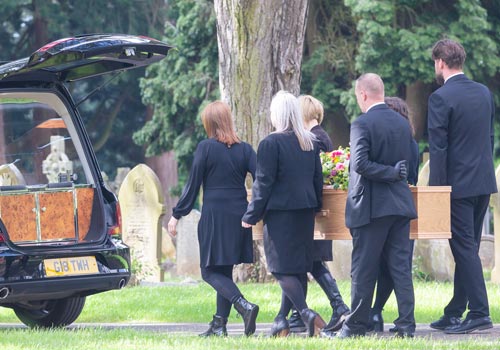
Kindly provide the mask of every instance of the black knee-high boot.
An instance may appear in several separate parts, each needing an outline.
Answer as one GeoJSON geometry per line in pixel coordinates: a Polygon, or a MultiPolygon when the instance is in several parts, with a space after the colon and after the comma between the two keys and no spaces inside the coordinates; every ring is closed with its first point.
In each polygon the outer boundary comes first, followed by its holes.
{"type": "Polygon", "coordinates": [[[342,326],[345,319],[347,315],[350,311],[349,307],[345,304],[343,300],[335,280],[330,273],[325,273],[318,277],[316,280],[329,299],[333,312],[329,323],[325,326],[324,331],[335,331],[339,330],[342,326]]]}

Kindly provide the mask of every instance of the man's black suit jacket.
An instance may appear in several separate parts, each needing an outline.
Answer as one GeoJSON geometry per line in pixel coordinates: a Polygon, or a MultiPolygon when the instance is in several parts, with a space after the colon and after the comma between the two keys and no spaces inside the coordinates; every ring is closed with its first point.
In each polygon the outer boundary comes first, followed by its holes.
{"type": "Polygon", "coordinates": [[[346,226],[350,228],[360,227],[370,223],[372,219],[392,215],[405,216],[412,219],[417,216],[412,196],[406,179],[400,180],[395,165],[398,161],[412,159],[412,135],[409,123],[397,113],[383,104],[373,106],[367,113],[361,115],[352,123],[350,137],[351,151],[348,196],[346,204],[346,226]]]}
{"type": "Polygon", "coordinates": [[[489,194],[497,192],[492,153],[494,138],[494,131],[493,124],[495,109],[492,93],[485,86],[469,79],[463,74],[449,78],[443,86],[437,90],[429,97],[428,106],[428,123],[430,162],[430,170],[429,185],[452,185],[452,198],[463,198],[489,194]]]}
{"type": "Polygon", "coordinates": [[[313,151],[303,151],[300,147],[298,140],[294,133],[290,131],[272,133],[262,140],[258,146],[256,177],[252,189],[252,199],[241,221],[251,224],[255,224],[264,217],[266,210],[293,210],[311,208],[318,210],[322,205],[322,168],[317,145],[313,151]]]}

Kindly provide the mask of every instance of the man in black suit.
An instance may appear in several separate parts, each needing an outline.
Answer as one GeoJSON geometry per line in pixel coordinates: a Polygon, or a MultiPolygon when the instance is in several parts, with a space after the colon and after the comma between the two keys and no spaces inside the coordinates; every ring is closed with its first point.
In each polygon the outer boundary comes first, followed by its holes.
{"type": "Polygon", "coordinates": [[[409,238],[409,224],[411,219],[416,218],[416,211],[410,190],[407,183],[407,162],[412,156],[412,135],[409,123],[384,103],[384,85],[382,79],[376,74],[368,73],[363,75],[356,81],[355,92],[358,104],[363,114],[352,123],[350,137],[351,151],[348,196],[346,207],[346,224],[350,229],[353,240],[352,265],[351,272],[352,283],[351,290],[351,313],[336,337],[343,338],[364,335],[369,323],[369,314],[381,256],[385,256],[394,284],[394,288],[398,304],[399,316],[395,323],[398,328],[397,336],[412,337],[415,331],[414,308],[414,296],[411,272],[408,261],[412,253],[409,238]]]}
{"type": "Polygon", "coordinates": [[[429,97],[428,106],[428,125],[430,160],[430,170],[429,185],[452,185],[451,202],[451,225],[452,237],[449,242],[455,260],[454,293],[451,300],[444,310],[444,314],[438,321],[431,323],[431,327],[453,334],[467,333],[477,330],[491,328],[492,322],[489,316],[489,308],[482,267],[478,252],[481,238],[483,219],[489,204],[490,194],[497,192],[492,153],[494,138],[493,122],[494,118],[494,104],[492,95],[488,88],[467,78],[462,71],[466,55],[462,46],[454,41],[446,39],[437,42],[433,47],[432,56],[435,63],[436,79],[442,86],[429,97]],[[459,322],[468,304],[469,311],[464,321],[459,322]]]}

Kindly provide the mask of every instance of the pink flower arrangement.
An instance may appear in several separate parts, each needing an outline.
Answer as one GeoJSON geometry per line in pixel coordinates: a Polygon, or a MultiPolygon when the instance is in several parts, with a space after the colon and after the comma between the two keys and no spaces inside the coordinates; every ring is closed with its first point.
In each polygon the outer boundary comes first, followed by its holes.
{"type": "Polygon", "coordinates": [[[338,149],[331,152],[321,152],[320,157],[322,165],[323,181],[324,185],[334,189],[347,190],[348,184],[348,174],[350,155],[350,149],[339,147],[338,149]]]}

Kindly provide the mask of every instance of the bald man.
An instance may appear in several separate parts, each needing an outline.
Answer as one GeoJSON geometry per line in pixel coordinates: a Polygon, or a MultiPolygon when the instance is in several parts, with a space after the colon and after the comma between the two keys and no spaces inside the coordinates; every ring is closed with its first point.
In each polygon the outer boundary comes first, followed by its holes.
{"type": "Polygon", "coordinates": [[[416,218],[416,211],[410,190],[407,183],[407,162],[412,158],[412,132],[408,122],[384,103],[384,85],[382,80],[377,74],[367,73],[357,79],[355,89],[356,99],[363,113],[352,123],[350,136],[351,152],[348,194],[346,206],[346,224],[350,229],[353,240],[352,265],[351,272],[352,283],[351,290],[351,314],[335,337],[344,338],[365,335],[369,320],[369,313],[381,258],[383,255],[388,263],[398,304],[399,318],[394,322],[398,329],[397,337],[413,337],[415,329],[414,310],[414,296],[411,272],[409,263],[412,252],[409,237],[409,228],[410,220],[416,218]]]}

